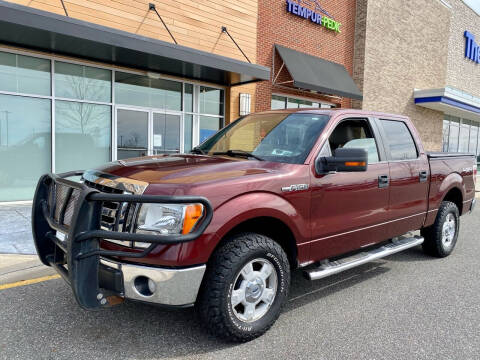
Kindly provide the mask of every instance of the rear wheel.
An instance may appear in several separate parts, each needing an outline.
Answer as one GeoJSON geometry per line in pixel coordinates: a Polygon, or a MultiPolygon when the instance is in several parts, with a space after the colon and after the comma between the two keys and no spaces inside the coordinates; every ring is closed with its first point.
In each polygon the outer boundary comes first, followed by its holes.
{"type": "Polygon", "coordinates": [[[458,237],[460,223],[459,220],[459,211],[456,205],[453,202],[445,201],[441,203],[441,204],[434,224],[428,228],[422,229],[421,233],[425,240],[422,247],[427,254],[438,257],[445,257],[451,254],[455,247],[458,237]]]}
{"type": "Polygon", "coordinates": [[[280,315],[281,309],[288,295],[290,276],[290,266],[286,255],[281,246],[266,236],[253,233],[243,233],[236,236],[226,243],[213,254],[206,273],[201,291],[198,298],[197,307],[201,320],[212,334],[230,341],[242,342],[251,340],[261,335],[269,329],[280,315]]]}

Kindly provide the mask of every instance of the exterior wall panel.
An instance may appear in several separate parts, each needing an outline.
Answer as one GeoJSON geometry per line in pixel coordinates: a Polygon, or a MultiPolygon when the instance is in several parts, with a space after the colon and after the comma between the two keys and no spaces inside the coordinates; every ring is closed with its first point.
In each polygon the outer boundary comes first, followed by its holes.
{"type": "MultiPolygon", "coordinates": [[[[226,25],[229,31],[252,62],[256,62],[257,4],[257,0],[239,0],[234,2],[218,0],[179,0],[174,3],[167,0],[156,1],[144,0],[64,0],[66,8],[70,17],[125,31],[165,41],[172,42],[171,38],[154,11],[148,11],[148,5],[151,1],[156,4],[157,10],[180,45],[186,46],[244,61],[246,60],[227,35],[221,33],[221,27],[226,25]]],[[[10,2],[19,4],[58,14],[65,15],[60,0],[11,0],[10,2]]]]}

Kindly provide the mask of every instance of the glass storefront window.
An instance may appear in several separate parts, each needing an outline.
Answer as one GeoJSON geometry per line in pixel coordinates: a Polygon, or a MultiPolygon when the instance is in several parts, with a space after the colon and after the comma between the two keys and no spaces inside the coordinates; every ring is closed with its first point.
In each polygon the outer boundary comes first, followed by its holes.
{"type": "Polygon", "coordinates": [[[222,118],[204,116],[200,116],[200,137],[199,142],[201,143],[217,132],[222,126],[222,118]]]}
{"type": "Polygon", "coordinates": [[[121,104],[171,110],[182,111],[182,83],[174,81],[162,79],[153,79],[146,76],[119,72],[115,72],[115,99],[116,103],[121,104]]]}
{"type": "Polygon", "coordinates": [[[50,100],[8,95],[0,95],[0,201],[32,200],[38,177],[51,170],[51,117],[50,100]]]}
{"type": "Polygon", "coordinates": [[[200,104],[200,113],[203,114],[219,115],[223,115],[224,94],[223,90],[201,86],[200,89],[200,96],[199,100],[200,104]]]}
{"type": "Polygon", "coordinates": [[[111,103],[111,71],[92,67],[55,61],[55,94],[57,97],[82,100],[111,103]]]}
{"type": "Polygon", "coordinates": [[[73,170],[94,168],[109,161],[111,157],[111,107],[107,105],[101,105],[57,100],[55,104],[55,137],[56,159],[55,166],[56,172],[64,172],[73,170]]]}
{"type": "Polygon", "coordinates": [[[454,152],[465,152],[475,154],[477,154],[477,160],[480,164],[480,122],[463,119],[446,115],[443,124],[443,151],[454,152]]]}
{"type": "Polygon", "coordinates": [[[468,152],[469,146],[470,126],[470,122],[467,120],[462,120],[462,122],[460,126],[459,145],[458,152],[468,152]]]}
{"type": "Polygon", "coordinates": [[[458,152],[459,135],[460,129],[460,123],[454,120],[450,120],[450,127],[448,143],[448,151],[451,152],[458,152]]]}
{"type": "Polygon", "coordinates": [[[59,173],[71,170],[94,168],[111,160],[112,156],[118,159],[151,154],[182,151],[187,152],[220,129],[224,125],[225,90],[178,81],[100,68],[90,64],[75,64],[66,59],[59,61],[49,58],[22,55],[0,51],[0,201],[31,200],[39,175],[52,171],[59,173]],[[112,131],[118,139],[112,141],[112,131]],[[130,117],[135,112],[136,118],[130,117]]]}
{"type": "Polygon", "coordinates": [[[470,142],[468,152],[470,153],[477,154],[477,142],[479,129],[477,125],[472,124],[471,126],[470,133],[470,142]]]}
{"type": "Polygon", "coordinates": [[[449,130],[449,121],[447,120],[443,120],[443,127],[442,134],[443,142],[442,151],[444,152],[448,152],[448,148],[449,130]]]}
{"type": "Polygon", "coordinates": [[[184,111],[187,112],[193,112],[193,85],[191,84],[185,84],[184,87],[184,111]]]}
{"type": "Polygon", "coordinates": [[[271,108],[272,110],[281,109],[285,109],[286,107],[286,97],[279,96],[275,95],[272,95],[271,102],[271,108]]]}
{"type": "Polygon", "coordinates": [[[293,107],[293,109],[298,108],[298,101],[297,99],[289,98],[288,97],[287,103],[287,107],[288,109],[292,109],[293,107]]]}
{"type": "Polygon", "coordinates": [[[50,60],[15,54],[0,52],[0,90],[10,92],[31,94],[47,96],[51,95],[50,66],[50,60]]]}
{"type": "Polygon", "coordinates": [[[193,115],[189,114],[185,114],[184,117],[184,152],[187,153],[192,149],[193,137],[193,115]]]}
{"type": "Polygon", "coordinates": [[[290,97],[277,95],[272,95],[271,100],[271,110],[282,109],[287,109],[310,108],[333,108],[334,105],[326,103],[315,102],[308,100],[290,97]]]}

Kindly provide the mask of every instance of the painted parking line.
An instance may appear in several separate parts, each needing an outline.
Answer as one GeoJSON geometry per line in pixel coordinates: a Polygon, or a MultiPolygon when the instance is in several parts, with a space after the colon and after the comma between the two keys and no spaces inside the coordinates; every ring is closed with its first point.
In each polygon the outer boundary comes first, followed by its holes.
{"type": "Polygon", "coordinates": [[[60,275],[56,274],[54,275],[46,276],[32,279],[19,281],[17,282],[0,285],[0,291],[3,290],[11,288],[19,287],[34,284],[51,280],[60,278],[60,275]]]}

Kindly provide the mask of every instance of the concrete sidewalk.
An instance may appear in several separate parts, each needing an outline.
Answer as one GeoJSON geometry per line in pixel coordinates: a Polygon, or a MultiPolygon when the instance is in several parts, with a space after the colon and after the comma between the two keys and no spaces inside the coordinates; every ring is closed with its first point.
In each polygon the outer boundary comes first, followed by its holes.
{"type": "Polygon", "coordinates": [[[0,254],[0,286],[5,284],[14,283],[20,281],[38,278],[56,274],[55,270],[42,264],[36,255],[0,254]]]}
{"type": "Polygon", "coordinates": [[[0,254],[36,254],[31,231],[31,204],[0,204],[0,254]]]}

